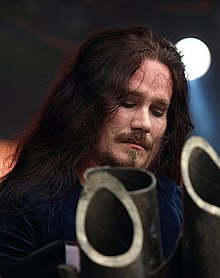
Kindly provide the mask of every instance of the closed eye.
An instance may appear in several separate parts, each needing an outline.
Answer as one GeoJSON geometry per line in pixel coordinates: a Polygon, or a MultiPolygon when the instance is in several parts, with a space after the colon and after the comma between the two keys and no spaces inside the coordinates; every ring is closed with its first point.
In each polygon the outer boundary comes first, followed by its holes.
{"type": "Polygon", "coordinates": [[[136,107],[137,103],[133,101],[123,101],[122,103],[121,101],[121,106],[122,106],[126,108],[132,108],[136,107]]]}
{"type": "Polygon", "coordinates": [[[158,117],[162,117],[165,113],[167,110],[168,109],[160,108],[152,108],[151,111],[154,116],[158,117]]]}

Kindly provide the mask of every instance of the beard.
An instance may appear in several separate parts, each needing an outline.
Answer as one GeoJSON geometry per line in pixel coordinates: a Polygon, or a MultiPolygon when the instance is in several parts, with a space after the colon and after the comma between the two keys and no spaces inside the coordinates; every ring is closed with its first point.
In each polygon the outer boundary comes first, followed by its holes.
{"type": "Polygon", "coordinates": [[[119,159],[115,156],[113,154],[107,153],[104,154],[101,163],[103,165],[107,165],[113,167],[131,167],[138,168],[137,165],[137,163],[138,151],[134,150],[130,150],[129,153],[129,159],[126,161],[124,161],[119,159]]]}
{"type": "Polygon", "coordinates": [[[160,147],[162,139],[162,138],[157,139],[157,142],[154,142],[154,144],[147,139],[145,133],[141,131],[135,131],[131,133],[120,133],[115,139],[116,142],[121,143],[125,142],[138,143],[142,145],[148,154],[144,162],[143,159],[141,164],[140,162],[141,158],[141,154],[139,150],[133,149],[128,150],[127,153],[127,159],[121,159],[113,152],[110,149],[103,153],[100,161],[102,166],[103,165],[107,165],[113,167],[127,167],[138,168],[147,169],[150,164],[152,164],[159,152],[160,147]]]}
{"type": "Polygon", "coordinates": [[[133,150],[133,149],[128,151],[128,158],[125,162],[125,160],[121,160],[114,155],[110,153],[105,153],[102,158],[101,165],[107,165],[113,167],[125,167],[142,168],[146,168],[147,163],[144,163],[144,165],[139,165],[138,161],[139,159],[139,151],[137,150],[133,150]]]}

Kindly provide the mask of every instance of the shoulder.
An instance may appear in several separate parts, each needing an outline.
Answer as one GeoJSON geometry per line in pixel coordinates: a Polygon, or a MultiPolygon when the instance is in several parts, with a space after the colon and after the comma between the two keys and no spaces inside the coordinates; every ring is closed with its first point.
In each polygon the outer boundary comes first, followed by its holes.
{"type": "MultiPolygon", "coordinates": [[[[4,203],[9,209],[3,210],[6,214],[17,214],[21,212],[34,217],[45,217],[49,212],[50,216],[55,214],[62,208],[66,201],[71,202],[77,202],[81,191],[81,186],[78,181],[72,183],[64,193],[59,193],[53,192],[53,184],[45,183],[40,184],[32,182],[26,184],[27,190],[22,192],[14,195],[13,199],[10,198],[10,194],[6,194],[1,196],[4,203]]],[[[19,187],[19,184],[14,184],[15,187],[19,187]]]]}
{"type": "Polygon", "coordinates": [[[0,214],[0,220],[1,230],[3,223],[5,228],[9,227],[9,230],[13,229],[15,230],[19,228],[21,230],[25,223],[26,227],[31,230],[33,235],[37,242],[46,243],[52,240],[56,237],[63,237],[63,228],[61,227],[66,227],[70,221],[73,214],[76,209],[81,190],[81,186],[77,183],[74,183],[70,190],[64,194],[56,197],[57,198],[50,198],[50,195],[45,197],[44,193],[43,184],[42,187],[37,186],[26,194],[21,197],[16,199],[12,206],[7,209],[0,214]]]}
{"type": "Polygon", "coordinates": [[[57,239],[74,240],[74,224],[73,216],[81,191],[81,186],[73,184],[73,189],[68,193],[53,200],[49,201],[39,197],[39,194],[27,194],[15,202],[13,210],[0,215],[0,273],[14,263],[20,260],[27,255],[32,253],[43,246],[57,239]]]}

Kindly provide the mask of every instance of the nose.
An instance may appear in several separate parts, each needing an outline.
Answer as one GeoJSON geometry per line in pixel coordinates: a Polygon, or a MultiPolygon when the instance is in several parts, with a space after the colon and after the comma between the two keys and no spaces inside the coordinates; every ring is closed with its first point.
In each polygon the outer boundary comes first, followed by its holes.
{"type": "Polygon", "coordinates": [[[145,107],[137,109],[133,117],[131,124],[131,129],[134,130],[141,130],[145,132],[145,133],[149,133],[151,129],[152,125],[152,124],[150,116],[150,112],[148,108],[145,107]]]}

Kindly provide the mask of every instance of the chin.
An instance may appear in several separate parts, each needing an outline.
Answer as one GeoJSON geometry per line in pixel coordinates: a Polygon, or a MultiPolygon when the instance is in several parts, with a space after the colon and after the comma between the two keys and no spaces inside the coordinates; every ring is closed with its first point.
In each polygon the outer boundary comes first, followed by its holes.
{"type": "Polygon", "coordinates": [[[101,165],[107,165],[113,167],[130,167],[146,169],[149,164],[149,162],[147,158],[142,156],[140,157],[141,156],[130,155],[132,154],[127,152],[125,153],[121,153],[119,156],[119,153],[107,153],[103,154],[102,158],[102,162],[101,165]]]}
{"type": "Polygon", "coordinates": [[[139,169],[141,168],[142,169],[146,169],[148,164],[145,160],[141,160],[128,158],[124,160],[121,160],[121,166],[126,167],[131,167],[139,169]]]}

